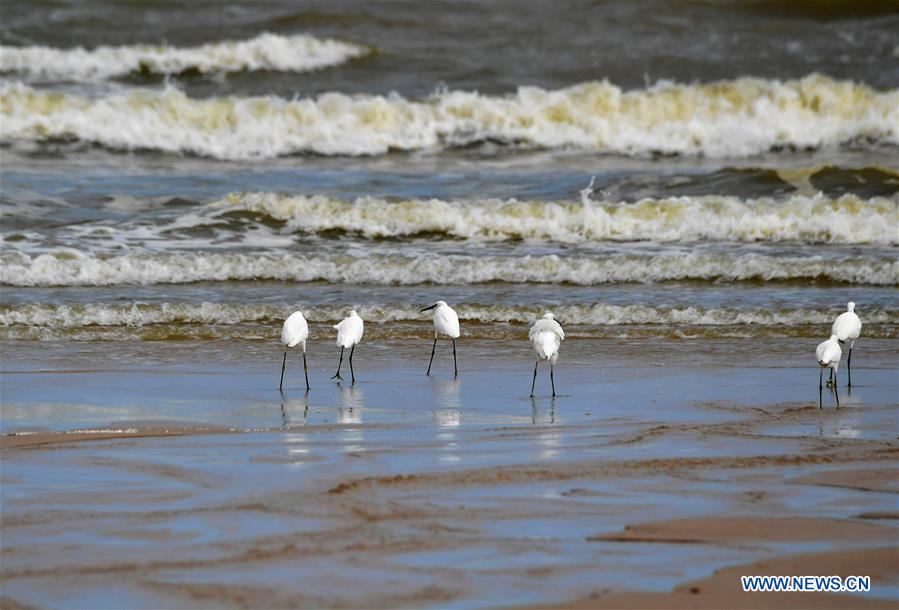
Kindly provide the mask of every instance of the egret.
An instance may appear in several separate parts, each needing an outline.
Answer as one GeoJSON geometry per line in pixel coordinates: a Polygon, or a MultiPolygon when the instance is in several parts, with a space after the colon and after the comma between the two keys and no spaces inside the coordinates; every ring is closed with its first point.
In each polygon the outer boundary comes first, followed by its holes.
{"type": "Polygon", "coordinates": [[[454,368],[454,375],[458,376],[455,339],[460,336],[460,329],[458,316],[454,310],[442,300],[420,310],[422,312],[434,309],[433,321],[435,328],[435,336],[428,368],[426,375],[430,375],[430,371],[435,353],[438,338],[440,334],[446,335],[452,339],[453,346],[454,368]]]}
{"type": "Polygon", "coordinates": [[[855,308],[855,302],[849,302],[847,305],[847,311],[839,315],[832,324],[832,334],[838,338],[839,343],[844,344],[848,339],[849,343],[849,350],[847,362],[848,387],[851,387],[851,354],[854,343],[859,337],[862,325],[858,315],[854,312],[855,308]]]}
{"type": "MultiPolygon", "coordinates": [[[[828,340],[822,342],[817,346],[815,354],[819,367],[819,407],[821,407],[821,396],[823,373],[824,368],[831,368],[830,380],[827,385],[836,388],[836,377],[842,352],[836,334],[832,334],[828,340]]],[[[839,399],[837,395],[837,405],[839,405],[839,399]]]]}
{"type": "Polygon", "coordinates": [[[345,318],[339,323],[332,327],[338,330],[336,343],[341,347],[340,359],[337,371],[332,379],[336,378],[342,382],[343,379],[340,373],[345,348],[350,348],[349,362],[351,370],[351,375],[352,383],[355,384],[355,379],[353,365],[353,355],[355,347],[362,339],[364,323],[362,319],[355,310],[351,310],[345,318]]]}
{"type": "Polygon", "coordinates": [[[303,355],[304,372],[307,392],[310,388],[308,378],[308,371],[306,359],[306,342],[308,338],[308,324],[301,311],[295,311],[286,319],[282,327],[281,340],[285,347],[281,373],[281,380],[279,385],[279,389],[283,389],[283,379],[286,366],[287,350],[301,344],[303,355]]]}
{"type": "Polygon", "coordinates": [[[554,313],[547,312],[530,328],[529,337],[537,357],[534,372],[530,397],[533,397],[538,367],[540,360],[550,361],[550,375],[552,387],[552,397],[556,396],[554,384],[553,367],[558,358],[561,341],[564,339],[564,332],[561,326],[554,318],[554,313]]]}

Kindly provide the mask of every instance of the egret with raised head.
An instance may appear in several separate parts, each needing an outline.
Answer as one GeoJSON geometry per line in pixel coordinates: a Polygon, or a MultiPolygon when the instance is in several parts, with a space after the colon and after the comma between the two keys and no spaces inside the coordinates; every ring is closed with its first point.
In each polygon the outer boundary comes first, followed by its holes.
{"type": "Polygon", "coordinates": [[[353,365],[353,357],[355,346],[362,340],[364,323],[362,319],[355,310],[351,310],[341,322],[333,326],[337,331],[337,345],[341,347],[340,358],[338,368],[336,374],[332,377],[342,381],[343,379],[340,373],[345,348],[350,348],[349,361],[351,372],[352,383],[355,384],[355,379],[353,365]]]}
{"type": "Polygon", "coordinates": [[[282,363],[281,377],[279,389],[283,389],[283,381],[286,364],[287,354],[288,348],[292,348],[298,345],[302,346],[304,370],[307,391],[310,389],[308,377],[308,369],[306,359],[306,343],[309,334],[307,322],[301,311],[295,311],[287,318],[283,324],[281,335],[281,342],[285,345],[284,357],[282,363]]]}
{"type": "MultiPolygon", "coordinates": [[[[838,370],[842,352],[839,344],[837,335],[833,334],[830,338],[822,342],[817,346],[815,354],[819,367],[819,407],[822,407],[821,390],[822,392],[823,370],[830,367],[830,378],[827,385],[836,389],[836,375],[838,370]]],[[[837,394],[837,404],[839,407],[839,399],[837,394]]]]}
{"type": "Polygon", "coordinates": [[[535,365],[530,396],[534,397],[534,392],[539,361],[544,360],[550,362],[550,375],[552,390],[552,396],[556,397],[553,369],[555,363],[558,359],[561,342],[564,338],[564,332],[561,326],[554,318],[554,313],[547,312],[530,328],[529,337],[537,357],[535,365]]]}
{"type": "Polygon", "coordinates": [[[839,315],[832,324],[832,335],[835,335],[841,345],[849,340],[849,351],[847,361],[847,370],[848,380],[847,387],[851,387],[851,356],[854,343],[859,337],[862,325],[858,315],[855,312],[855,303],[850,301],[847,305],[847,311],[839,315]]]}
{"type": "Polygon", "coordinates": [[[460,329],[458,316],[454,310],[442,300],[420,310],[422,312],[434,309],[433,319],[435,330],[435,336],[428,368],[426,375],[430,375],[430,372],[434,357],[438,338],[442,334],[451,338],[453,346],[454,370],[454,375],[458,376],[458,369],[456,355],[456,348],[455,339],[460,336],[460,329]]]}

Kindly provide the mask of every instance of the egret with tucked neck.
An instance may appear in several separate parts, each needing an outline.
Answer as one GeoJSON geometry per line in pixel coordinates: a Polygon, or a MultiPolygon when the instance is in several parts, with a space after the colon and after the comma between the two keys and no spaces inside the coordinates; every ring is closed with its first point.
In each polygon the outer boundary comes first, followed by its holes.
{"type": "Polygon", "coordinates": [[[836,334],[832,334],[828,339],[818,345],[815,353],[817,362],[819,366],[819,408],[823,408],[822,395],[823,369],[830,368],[830,378],[827,383],[828,387],[833,387],[836,398],[837,406],[839,406],[839,398],[836,391],[837,385],[837,374],[842,353],[839,343],[838,338],[836,334]]]}
{"type": "Polygon", "coordinates": [[[332,377],[342,381],[343,379],[340,373],[345,348],[350,347],[349,361],[351,372],[352,385],[356,383],[353,365],[353,357],[355,345],[359,343],[363,335],[364,324],[362,319],[355,310],[351,310],[345,318],[339,323],[332,327],[338,330],[337,337],[337,343],[341,348],[340,358],[338,368],[336,374],[332,377]]]}
{"type": "Polygon", "coordinates": [[[457,364],[455,339],[460,336],[460,329],[458,316],[454,310],[442,300],[420,310],[422,312],[434,309],[433,319],[435,330],[435,336],[428,368],[426,375],[430,375],[431,368],[435,354],[438,337],[442,334],[451,338],[453,343],[454,375],[458,377],[458,368],[457,364]]]}
{"type": "Polygon", "coordinates": [[[550,365],[550,375],[552,390],[552,396],[556,397],[553,367],[559,356],[560,343],[564,338],[564,332],[561,326],[554,318],[554,313],[546,312],[532,327],[529,332],[529,339],[536,354],[537,358],[535,365],[530,396],[534,398],[534,392],[538,365],[541,360],[548,361],[550,365]]]}
{"type": "Polygon", "coordinates": [[[308,377],[308,369],[306,359],[306,343],[309,334],[307,322],[301,311],[295,311],[287,318],[283,324],[281,336],[281,342],[285,346],[279,386],[279,390],[283,390],[283,381],[286,364],[288,348],[292,348],[298,345],[302,348],[303,356],[304,372],[307,392],[310,388],[308,377]]]}

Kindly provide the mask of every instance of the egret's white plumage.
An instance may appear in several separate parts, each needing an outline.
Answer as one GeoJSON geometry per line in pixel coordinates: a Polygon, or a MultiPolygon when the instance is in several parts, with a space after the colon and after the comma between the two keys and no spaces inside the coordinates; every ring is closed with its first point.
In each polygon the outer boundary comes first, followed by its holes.
{"type": "Polygon", "coordinates": [[[838,369],[840,359],[842,355],[842,351],[839,344],[837,335],[833,334],[830,338],[822,342],[817,346],[815,354],[818,363],[820,367],[825,368],[838,369]]]}
{"type": "Polygon", "coordinates": [[[529,332],[529,339],[537,356],[532,383],[531,395],[533,398],[538,364],[542,359],[550,362],[550,373],[553,395],[555,397],[553,366],[558,360],[561,342],[564,338],[564,332],[561,326],[554,318],[554,313],[546,312],[531,328],[529,332]]]}
{"type": "Polygon", "coordinates": [[[337,373],[331,378],[343,379],[340,374],[340,370],[342,363],[344,349],[351,348],[349,359],[352,383],[355,383],[355,379],[353,365],[353,356],[355,345],[361,341],[363,335],[364,325],[362,319],[355,310],[351,310],[341,322],[333,326],[337,331],[337,345],[341,347],[341,353],[337,373]]]}
{"type": "Polygon", "coordinates": [[[850,301],[847,305],[847,311],[839,315],[832,324],[832,335],[836,335],[840,343],[849,342],[849,351],[847,361],[848,386],[851,386],[851,356],[854,343],[859,337],[862,326],[859,316],[855,312],[855,303],[850,301]]]}
{"type": "MultiPolygon", "coordinates": [[[[815,352],[816,360],[819,366],[819,408],[821,404],[820,390],[822,389],[823,371],[826,368],[830,368],[833,387],[836,388],[836,376],[842,354],[837,335],[833,334],[830,338],[820,343],[817,347],[815,352]]],[[[831,381],[827,383],[830,385],[831,381]]]]}
{"type": "Polygon", "coordinates": [[[349,348],[359,343],[363,337],[364,324],[362,319],[355,310],[351,310],[347,316],[339,323],[332,327],[338,330],[337,337],[337,345],[343,348],[349,348]]]}
{"type": "Polygon", "coordinates": [[[304,372],[307,390],[309,389],[308,374],[308,370],[306,362],[306,343],[309,334],[307,321],[301,311],[294,311],[283,323],[281,335],[281,341],[285,348],[284,357],[282,363],[281,380],[279,385],[279,389],[283,389],[283,377],[286,366],[287,350],[300,345],[303,353],[304,367],[304,372]]]}
{"type": "Polygon", "coordinates": [[[458,376],[458,371],[456,355],[455,339],[460,337],[460,328],[458,316],[454,310],[444,301],[441,300],[428,307],[421,309],[422,312],[429,310],[434,309],[433,320],[435,331],[435,337],[428,369],[426,374],[430,375],[431,365],[432,365],[438,338],[442,334],[452,339],[453,346],[454,368],[454,374],[458,376]]]}
{"type": "Polygon", "coordinates": [[[542,318],[537,320],[531,328],[529,332],[529,338],[533,346],[539,360],[548,360],[554,363],[557,361],[561,342],[564,338],[564,332],[561,326],[554,318],[554,314],[547,312],[542,318]]]}
{"type": "Polygon", "coordinates": [[[435,332],[435,339],[440,333],[454,339],[460,337],[460,326],[458,316],[454,310],[444,301],[437,301],[433,317],[435,332]]]}

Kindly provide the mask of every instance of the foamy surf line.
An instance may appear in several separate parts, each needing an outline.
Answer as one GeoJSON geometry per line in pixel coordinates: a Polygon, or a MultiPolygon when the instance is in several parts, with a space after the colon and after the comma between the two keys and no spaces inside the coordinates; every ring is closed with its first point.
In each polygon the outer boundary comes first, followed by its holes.
{"type": "Polygon", "coordinates": [[[22,140],[74,139],[118,150],[146,150],[192,154],[227,160],[258,159],[304,153],[327,155],[377,155],[389,152],[440,149],[486,141],[546,148],[571,148],[638,156],[658,153],[726,157],[750,156],[781,147],[814,148],[866,141],[899,145],[899,90],[879,91],[864,85],[814,74],[799,80],[782,81],[745,78],[708,84],[660,83],[650,88],[626,91],[606,81],[589,82],[558,90],[524,87],[505,97],[462,91],[440,92],[419,101],[397,96],[327,94],[315,98],[285,99],[272,96],[193,99],[171,86],[162,91],[134,90],[97,98],[38,90],[21,83],[6,84],[0,91],[3,142],[22,140]]]}
{"type": "MultiPolygon", "coordinates": [[[[647,198],[632,202],[598,200],[585,188],[579,200],[535,201],[508,199],[389,199],[367,196],[351,200],[319,195],[287,195],[275,193],[233,193],[212,203],[181,206],[187,211],[158,214],[158,202],[146,201],[152,221],[138,213],[118,223],[113,234],[107,221],[80,223],[53,231],[54,242],[81,245],[86,238],[131,245],[152,240],[155,247],[217,247],[224,243],[263,247],[288,247],[297,237],[347,235],[358,240],[429,240],[585,244],[605,242],[755,242],[893,246],[899,244],[899,196],[863,198],[851,194],[832,198],[823,194],[749,199],[717,195],[647,198]]],[[[4,233],[3,242],[22,252],[43,245],[41,232],[4,233]]],[[[33,206],[9,204],[2,213],[8,223],[20,218],[35,227],[33,206]]]]}
{"type": "Polygon", "coordinates": [[[321,39],[308,35],[286,36],[264,33],[250,39],[214,42],[194,47],[143,44],[119,46],[101,46],[91,49],[80,47],[65,49],[40,46],[0,46],[0,72],[26,75],[30,78],[72,81],[92,81],[124,76],[137,73],[176,74],[191,71],[202,73],[222,73],[263,70],[289,72],[306,72],[339,65],[370,53],[369,47],[330,39],[321,39]]]}
{"type": "Polygon", "coordinates": [[[326,254],[322,255],[253,253],[198,252],[97,255],[70,249],[63,249],[51,254],[31,255],[19,252],[0,253],[0,284],[15,286],[92,286],[174,284],[210,281],[276,280],[296,282],[324,281],[334,283],[392,285],[456,285],[495,282],[594,285],[636,282],[643,283],[679,280],[719,281],[723,282],[789,280],[878,285],[895,285],[899,279],[899,260],[872,256],[833,257],[805,256],[781,256],[694,252],[683,254],[595,256],[581,255],[475,256],[459,255],[427,256],[326,254]]]}
{"type": "MultiPolygon", "coordinates": [[[[220,224],[222,215],[248,211],[285,224],[287,231],[305,233],[346,232],[372,239],[440,235],[455,239],[500,240],[532,240],[574,243],[606,240],[623,241],[790,241],[813,243],[896,245],[899,241],[899,198],[860,198],[849,194],[835,199],[824,195],[742,200],[731,196],[648,198],[632,203],[593,200],[589,187],[583,191],[581,200],[552,202],[507,200],[444,201],[438,199],[389,201],[374,197],[361,197],[351,201],[324,196],[282,195],[274,193],[235,193],[207,206],[198,213],[210,223],[220,224]]],[[[195,213],[191,226],[202,224],[195,213]]]]}
{"type": "MultiPolygon", "coordinates": [[[[14,306],[0,305],[0,327],[23,326],[63,329],[97,326],[138,328],[148,325],[170,324],[198,325],[202,324],[231,325],[279,323],[299,306],[311,323],[329,323],[344,318],[346,307],[303,304],[285,305],[229,304],[207,302],[197,303],[51,305],[34,303],[14,306]]],[[[559,305],[553,307],[554,314],[568,325],[607,325],[648,324],[712,326],[756,325],[763,326],[787,326],[830,323],[835,315],[832,309],[808,309],[665,307],[597,303],[581,305],[559,305]]],[[[488,324],[497,323],[530,324],[543,313],[536,307],[464,303],[453,303],[461,320],[488,324]]],[[[367,323],[421,322],[422,318],[419,308],[396,303],[375,305],[365,304],[357,308],[367,323]]],[[[888,324],[899,320],[899,310],[867,308],[865,312],[865,324],[888,324]]]]}

